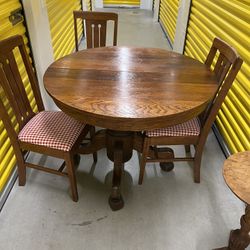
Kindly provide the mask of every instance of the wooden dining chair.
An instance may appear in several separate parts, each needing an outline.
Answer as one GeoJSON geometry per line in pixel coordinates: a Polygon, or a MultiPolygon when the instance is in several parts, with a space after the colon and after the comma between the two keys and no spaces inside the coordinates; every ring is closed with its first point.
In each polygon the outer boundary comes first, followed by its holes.
{"type": "Polygon", "coordinates": [[[140,160],[140,165],[139,184],[142,184],[146,162],[160,162],[162,169],[166,169],[166,162],[171,165],[167,167],[169,171],[173,169],[173,161],[194,161],[194,181],[199,184],[200,180],[200,171],[202,154],[205,142],[211,127],[221,106],[221,105],[227,94],[242,64],[242,60],[237,53],[234,48],[218,38],[215,38],[213,42],[212,46],[206,59],[205,64],[208,67],[214,72],[218,85],[217,91],[205,110],[199,117],[196,117],[184,123],[173,126],[143,132],[143,148],[140,160]],[[164,148],[157,148],[158,145],[185,145],[186,157],[176,157],[167,153],[164,154],[164,148]],[[195,149],[194,155],[190,157],[190,145],[193,145],[195,149]]]}
{"type": "MultiPolygon", "coordinates": [[[[86,40],[88,50],[90,48],[105,47],[106,45],[107,21],[113,21],[114,23],[113,43],[113,47],[117,45],[117,35],[118,19],[118,15],[115,13],[103,12],[81,11],[75,11],[73,12],[74,20],[75,42],[76,51],[80,50],[79,49],[78,39],[77,22],[78,19],[82,19],[84,23],[83,27],[85,27],[86,31],[86,40]]],[[[83,29],[83,33],[84,35],[84,31],[83,29]]]]}
{"type": "Polygon", "coordinates": [[[17,162],[19,179],[19,185],[24,186],[26,182],[26,168],[28,167],[54,174],[68,177],[70,183],[73,201],[78,201],[78,196],[74,164],[74,160],[78,147],[89,131],[91,126],[82,123],[70,117],[63,112],[59,111],[45,111],[40,92],[37,80],[32,67],[27,53],[25,47],[22,36],[18,35],[0,41],[0,116],[11,142],[17,162]],[[63,159],[65,160],[58,170],[38,165],[26,161],[27,153],[31,151],[63,159]],[[20,59],[23,62],[30,84],[36,103],[38,112],[34,112],[29,101],[23,81],[17,63],[20,63],[20,59]],[[21,56],[17,61],[13,52],[15,49],[15,53],[19,50],[21,56]],[[63,171],[65,167],[66,165],[66,171],[63,171]]]}

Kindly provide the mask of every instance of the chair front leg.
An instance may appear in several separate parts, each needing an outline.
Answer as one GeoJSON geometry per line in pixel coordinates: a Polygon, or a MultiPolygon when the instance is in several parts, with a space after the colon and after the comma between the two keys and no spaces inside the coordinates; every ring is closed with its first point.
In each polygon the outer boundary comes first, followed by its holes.
{"type": "Polygon", "coordinates": [[[21,151],[18,151],[16,154],[17,164],[18,174],[19,186],[24,186],[26,183],[26,169],[24,157],[21,151]]]}
{"type": "Polygon", "coordinates": [[[74,162],[74,156],[69,151],[69,153],[65,155],[65,159],[67,171],[70,184],[72,196],[72,200],[76,202],[78,201],[78,195],[76,179],[75,173],[74,162]]]}
{"type": "Polygon", "coordinates": [[[196,183],[200,183],[200,176],[201,162],[203,147],[203,146],[198,147],[197,145],[194,158],[194,182],[196,183]]]}

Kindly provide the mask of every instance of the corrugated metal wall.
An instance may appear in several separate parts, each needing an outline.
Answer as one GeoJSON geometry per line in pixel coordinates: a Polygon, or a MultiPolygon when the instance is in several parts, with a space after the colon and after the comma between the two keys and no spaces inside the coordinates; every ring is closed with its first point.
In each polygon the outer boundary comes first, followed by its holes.
{"type": "Polygon", "coordinates": [[[178,14],[179,0],[162,0],[160,1],[159,20],[160,22],[169,39],[172,45],[174,42],[176,27],[177,18],[178,14]]]}
{"type": "MultiPolygon", "coordinates": [[[[52,43],[54,54],[54,59],[56,60],[64,56],[73,52],[75,48],[74,34],[73,17],[73,10],[81,10],[81,0],[46,0],[51,33],[52,43]]],[[[79,29],[78,33],[80,37],[82,33],[82,25],[77,25],[79,29]]]]}
{"type": "Polygon", "coordinates": [[[103,0],[104,7],[109,6],[124,6],[139,7],[140,5],[140,0],[103,0]]]}
{"type": "Polygon", "coordinates": [[[90,0],[85,0],[86,2],[87,9],[88,11],[92,11],[92,1],[90,0]]]}
{"type": "MultiPolygon", "coordinates": [[[[4,39],[13,35],[19,34],[23,36],[26,46],[27,51],[30,52],[28,45],[28,39],[26,35],[26,29],[24,25],[24,20],[22,17],[17,24],[13,25],[10,21],[10,17],[12,12],[16,10],[21,10],[22,8],[19,0],[0,0],[0,23],[1,27],[0,32],[0,40],[4,39]]],[[[0,119],[0,194],[5,186],[15,166],[16,162],[14,154],[13,149],[2,121],[0,119]]],[[[36,110],[36,105],[32,90],[20,55],[18,51],[15,51],[15,57],[17,58],[19,70],[20,70],[27,94],[29,99],[32,104],[33,109],[36,110]]],[[[0,97],[4,102],[8,108],[8,103],[5,97],[2,89],[0,87],[0,97]]],[[[9,113],[13,118],[13,122],[16,123],[15,116],[14,118],[13,112],[10,107],[9,113]]]]}
{"type": "Polygon", "coordinates": [[[250,150],[250,41],[250,30],[249,26],[250,20],[250,0],[244,0],[240,1],[236,0],[193,0],[192,3],[184,53],[203,62],[204,62],[214,37],[217,36],[226,41],[234,47],[244,60],[242,67],[217,116],[216,123],[232,154],[240,151],[250,150]]]}

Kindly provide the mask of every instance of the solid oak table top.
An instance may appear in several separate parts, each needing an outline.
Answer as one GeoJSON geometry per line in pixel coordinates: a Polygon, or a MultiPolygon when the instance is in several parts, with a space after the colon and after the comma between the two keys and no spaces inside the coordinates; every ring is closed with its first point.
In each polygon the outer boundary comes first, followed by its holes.
{"type": "Polygon", "coordinates": [[[213,74],[206,66],[194,59],[172,52],[161,49],[153,48],[109,47],[104,47],[100,48],[84,50],[65,57],[51,64],[44,75],[44,82],[46,90],[60,109],[72,116],[89,124],[110,129],[124,131],[137,131],[160,128],[184,122],[196,116],[204,110],[209,101],[213,96],[217,88],[216,82],[213,74]]]}
{"type": "Polygon", "coordinates": [[[226,182],[229,187],[236,196],[249,205],[250,205],[250,151],[244,151],[246,152],[242,152],[235,154],[232,155],[225,161],[223,169],[223,175],[226,182]]]}

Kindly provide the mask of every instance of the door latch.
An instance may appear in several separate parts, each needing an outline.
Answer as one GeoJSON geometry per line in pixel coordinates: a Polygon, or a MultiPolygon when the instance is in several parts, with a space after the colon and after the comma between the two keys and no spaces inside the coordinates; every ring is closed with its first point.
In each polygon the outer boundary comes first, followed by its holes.
{"type": "Polygon", "coordinates": [[[9,17],[9,21],[11,22],[13,26],[21,22],[23,22],[24,19],[22,13],[22,9],[20,8],[18,9],[17,9],[11,12],[9,17]]]}

